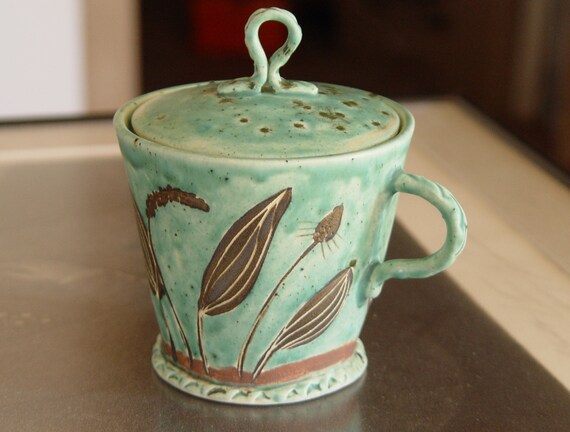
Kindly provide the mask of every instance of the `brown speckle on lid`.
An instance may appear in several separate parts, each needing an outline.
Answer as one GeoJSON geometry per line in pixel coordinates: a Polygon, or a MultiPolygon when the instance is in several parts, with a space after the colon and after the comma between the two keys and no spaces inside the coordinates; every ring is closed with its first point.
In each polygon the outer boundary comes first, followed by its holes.
{"type": "Polygon", "coordinates": [[[302,108],[306,110],[310,110],[312,107],[301,100],[296,99],[294,100],[293,101],[293,105],[302,108]]]}
{"type": "Polygon", "coordinates": [[[346,117],[344,113],[338,112],[329,111],[329,112],[324,111],[320,111],[319,114],[321,116],[328,119],[333,120],[346,117]]]}

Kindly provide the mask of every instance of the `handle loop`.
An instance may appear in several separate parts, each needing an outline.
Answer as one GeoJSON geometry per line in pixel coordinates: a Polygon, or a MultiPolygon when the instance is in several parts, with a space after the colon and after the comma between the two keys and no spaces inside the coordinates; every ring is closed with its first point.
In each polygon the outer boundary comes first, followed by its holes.
{"type": "Polygon", "coordinates": [[[294,15],[288,11],[273,7],[266,9],[259,9],[251,15],[245,27],[245,42],[250,56],[254,63],[254,72],[251,77],[241,78],[221,83],[217,90],[219,94],[257,94],[262,92],[279,93],[287,93],[318,94],[318,89],[314,84],[302,81],[289,81],[282,78],[279,73],[280,68],[286,64],[292,54],[298,47],[302,38],[302,32],[294,15]],[[259,29],[266,21],[276,21],[286,25],[288,32],[287,41],[270,57],[269,62],[259,39],[259,29]]]}
{"type": "Polygon", "coordinates": [[[382,263],[378,263],[372,272],[371,283],[367,291],[367,297],[374,298],[379,295],[383,283],[390,278],[402,279],[411,278],[425,278],[445,270],[454,262],[465,246],[467,233],[467,223],[465,213],[455,198],[446,188],[423,177],[401,172],[394,182],[394,193],[401,192],[412,194],[423,198],[439,210],[446,224],[447,232],[444,244],[438,251],[426,257],[414,259],[395,259],[386,261],[382,263]]]}

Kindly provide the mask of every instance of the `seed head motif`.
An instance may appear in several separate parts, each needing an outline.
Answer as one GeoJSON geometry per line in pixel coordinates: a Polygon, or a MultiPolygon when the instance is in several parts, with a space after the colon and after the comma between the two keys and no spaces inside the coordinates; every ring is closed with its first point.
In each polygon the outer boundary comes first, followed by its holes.
{"type": "Polygon", "coordinates": [[[328,241],[332,240],[338,231],[342,219],[343,211],[343,206],[342,204],[333,208],[321,221],[316,227],[313,236],[313,241],[316,243],[328,242],[328,241]]]}

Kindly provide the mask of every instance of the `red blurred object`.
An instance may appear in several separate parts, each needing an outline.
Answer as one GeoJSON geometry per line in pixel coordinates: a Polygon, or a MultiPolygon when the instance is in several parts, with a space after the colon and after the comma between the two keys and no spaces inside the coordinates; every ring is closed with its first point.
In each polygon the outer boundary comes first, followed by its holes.
{"type": "MultiPolygon", "coordinates": [[[[248,56],[247,50],[244,43],[244,27],[250,15],[259,8],[278,7],[286,9],[290,7],[290,2],[283,0],[190,0],[190,20],[192,28],[192,44],[196,51],[202,54],[215,56],[226,55],[248,56]]],[[[268,56],[283,44],[287,36],[287,30],[282,24],[275,22],[264,23],[260,30],[260,38],[268,56]]]]}

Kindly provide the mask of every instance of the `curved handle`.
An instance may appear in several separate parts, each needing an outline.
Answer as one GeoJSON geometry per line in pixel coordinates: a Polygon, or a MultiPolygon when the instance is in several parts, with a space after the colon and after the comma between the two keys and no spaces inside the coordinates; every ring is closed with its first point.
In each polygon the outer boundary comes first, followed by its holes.
{"type": "Polygon", "coordinates": [[[291,93],[318,94],[318,89],[314,84],[302,81],[288,81],[282,78],[279,73],[280,68],[287,62],[292,54],[298,47],[302,38],[302,33],[295,17],[292,13],[282,9],[273,7],[266,9],[259,9],[251,15],[245,27],[245,42],[250,56],[254,62],[254,74],[250,77],[237,79],[221,83],[218,87],[218,94],[255,94],[264,91],[272,93],[291,93]],[[276,21],[285,25],[288,30],[288,36],[286,42],[271,57],[269,62],[259,39],[259,29],[266,21],[276,21]]]}
{"type": "Polygon", "coordinates": [[[394,259],[379,263],[372,272],[371,283],[366,296],[373,299],[379,295],[382,284],[390,278],[404,279],[409,278],[423,278],[431,276],[444,270],[452,264],[465,246],[467,233],[467,223],[464,211],[450,192],[442,186],[423,177],[401,172],[394,182],[394,193],[403,192],[419,196],[427,201],[439,210],[446,224],[447,232],[444,244],[438,251],[426,257],[415,259],[394,259]]]}

